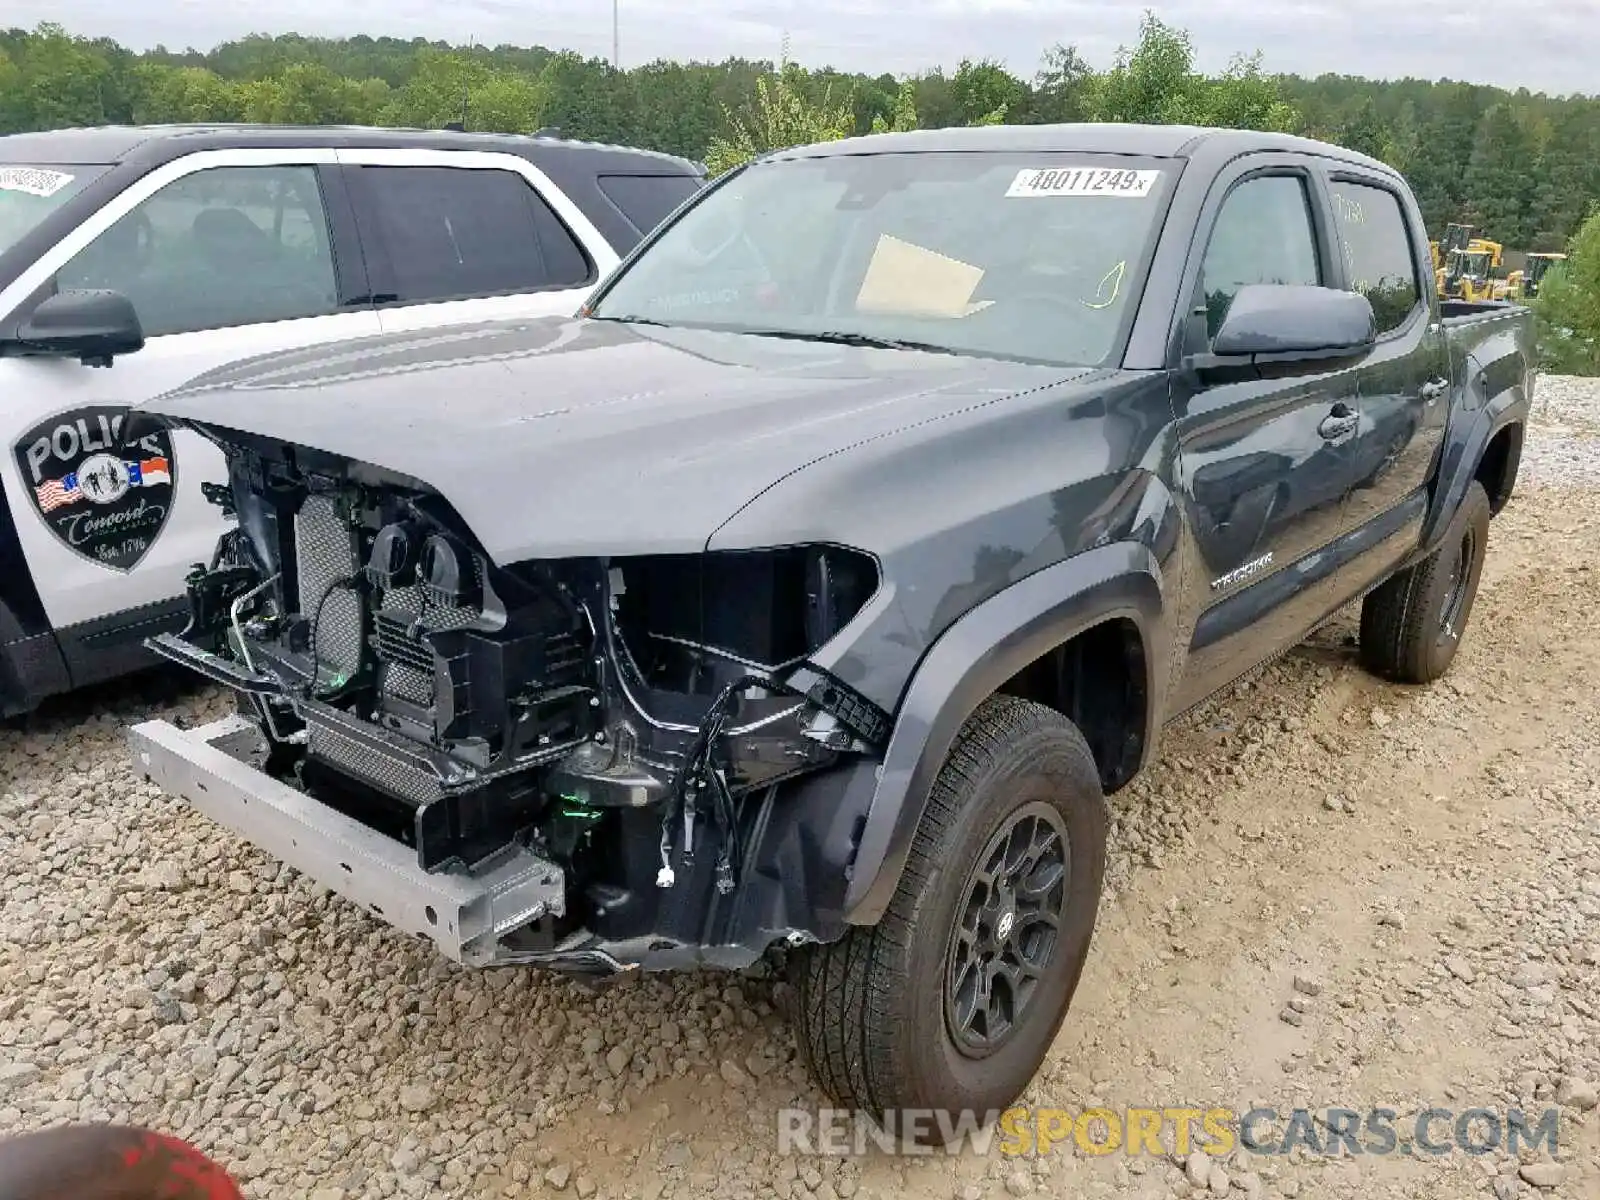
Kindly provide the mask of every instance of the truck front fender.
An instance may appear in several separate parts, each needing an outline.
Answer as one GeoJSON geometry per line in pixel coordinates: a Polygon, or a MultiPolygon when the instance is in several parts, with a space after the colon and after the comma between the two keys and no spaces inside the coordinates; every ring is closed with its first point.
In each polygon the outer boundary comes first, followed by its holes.
{"type": "Polygon", "coordinates": [[[1144,643],[1147,680],[1146,746],[1153,746],[1167,671],[1164,591],[1160,567],[1151,549],[1140,543],[1123,540],[1095,548],[1033,573],[968,611],[945,631],[924,655],[906,691],[877,778],[844,896],[845,921],[859,926],[877,923],[893,896],[936,777],[962,725],[985,699],[1038,657],[1103,621],[1125,618],[1134,622],[1144,643]]]}

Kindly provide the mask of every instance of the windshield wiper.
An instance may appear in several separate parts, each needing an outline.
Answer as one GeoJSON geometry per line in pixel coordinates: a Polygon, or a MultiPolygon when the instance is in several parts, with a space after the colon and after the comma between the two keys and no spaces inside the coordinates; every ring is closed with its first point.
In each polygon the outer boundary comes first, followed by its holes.
{"type": "Polygon", "coordinates": [[[669,328],[672,327],[668,322],[634,315],[610,316],[612,315],[591,313],[587,319],[619,323],[626,323],[669,328]]]}
{"type": "Polygon", "coordinates": [[[592,313],[588,319],[690,330],[744,334],[754,336],[906,351],[916,351],[961,356],[975,353],[937,344],[912,340],[881,337],[852,331],[802,331],[778,329],[748,328],[736,325],[664,321],[632,315],[612,316],[592,313]]]}
{"type": "Polygon", "coordinates": [[[755,336],[821,342],[862,347],[937,353],[951,355],[962,355],[966,352],[947,346],[912,340],[880,337],[857,332],[839,331],[802,331],[754,328],[737,331],[755,336]]]}

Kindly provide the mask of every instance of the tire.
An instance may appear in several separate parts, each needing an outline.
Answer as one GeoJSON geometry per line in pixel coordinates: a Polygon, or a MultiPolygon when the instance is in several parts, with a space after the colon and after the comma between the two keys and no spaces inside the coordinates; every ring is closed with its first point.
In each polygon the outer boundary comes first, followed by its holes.
{"type": "Polygon", "coordinates": [[[1369,671],[1387,680],[1415,684],[1429,684],[1444,675],[1455,657],[1471,613],[1486,556],[1491,505],[1483,485],[1472,482],[1439,547],[1426,558],[1392,577],[1366,596],[1362,608],[1359,639],[1361,661],[1369,671]]]}
{"type": "MultiPolygon", "coordinates": [[[[1082,734],[1058,712],[1032,702],[998,695],[984,702],[964,724],[936,781],[895,894],[877,926],[852,928],[840,941],[806,948],[791,959],[791,978],[796,994],[796,1037],[802,1060],[818,1085],[839,1105],[868,1112],[890,1130],[894,1111],[912,1109],[946,1114],[924,1137],[954,1130],[963,1110],[974,1110],[980,1121],[1012,1104],[1036,1074],[1066,1014],[1088,953],[1102,888],[1109,818],[1096,766],[1082,734]],[[974,980],[957,928],[958,912],[972,916],[969,901],[987,895],[989,924],[976,924],[977,934],[1012,935],[1010,963],[1026,954],[1039,969],[1008,1029],[984,1023],[952,998],[952,981],[966,964],[965,983],[974,980]],[[1039,888],[1044,903],[1059,913],[1053,944],[1044,952],[1049,927],[1029,918],[1026,890],[978,889],[977,872],[990,864],[1005,830],[1047,850],[1023,882],[1045,883],[1056,865],[1065,870],[1052,886],[1039,888]]],[[[1003,985],[991,990],[996,1001],[1020,994],[1003,985]]]]}

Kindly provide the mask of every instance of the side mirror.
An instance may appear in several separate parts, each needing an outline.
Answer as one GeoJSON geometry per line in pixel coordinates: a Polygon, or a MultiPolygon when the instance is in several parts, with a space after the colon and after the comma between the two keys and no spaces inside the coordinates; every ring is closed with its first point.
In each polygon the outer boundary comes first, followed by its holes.
{"type": "Polygon", "coordinates": [[[1216,358],[1262,357],[1278,361],[1352,356],[1369,348],[1375,341],[1375,317],[1369,300],[1359,293],[1308,285],[1256,285],[1243,286],[1233,299],[1210,348],[1216,358]]]}
{"type": "Polygon", "coordinates": [[[138,351],[145,345],[141,324],[131,301],[120,293],[108,290],[65,290],[45,299],[22,319],[14,334],[14,353],[78,358],[89,366],[109,366],[116,356],[138,351]]]}

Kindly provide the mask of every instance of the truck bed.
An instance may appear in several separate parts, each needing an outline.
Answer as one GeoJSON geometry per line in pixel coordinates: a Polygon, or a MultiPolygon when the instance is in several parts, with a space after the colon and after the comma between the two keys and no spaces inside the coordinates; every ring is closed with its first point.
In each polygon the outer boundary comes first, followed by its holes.
{"type": "Polygon", "coordinates": [[[1459,385],[1467,389],[1465,409],[1474,410],[1509,391],[1530,392],[1530,373],[1536,362],[1534,313],[1527,306],[1499,301],[1443,300],[1440,304],[1441,320],[1459,385]]]}
{"type": "Polygon", "coordinates": [[[1440,315],[1446,325],[1457,325],[1489,316],[1518,312],[1531,312],[1524,306],[1500,300],[1477,301],[1458,299],[1440,299],[1440,315]]]}

